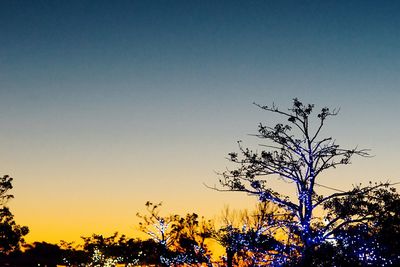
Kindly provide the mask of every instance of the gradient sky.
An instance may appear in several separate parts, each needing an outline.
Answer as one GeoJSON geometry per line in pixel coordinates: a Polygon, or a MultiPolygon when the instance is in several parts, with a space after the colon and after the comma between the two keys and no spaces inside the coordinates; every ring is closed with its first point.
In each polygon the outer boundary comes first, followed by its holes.
{"type": "Polygon", "coordinates": [[[253,101],[263,104],[275,103],[284,108],[288,107],[293,97],[322,106],[341,107],[340,115],[328,124],[325,134],[335,137],[339,144],[372,149],[373,158],[354,160],[352,165],[328,173],[321,183],[343,189],[350,188],[351,183],[383,180],[400,181],[398,158],[399,142],[400,66],[400,5],[398,1],[22,1],[0,1],[0,149],[1,174],[8,174],[15,178],[13,192],[16,198],[9,203],[18,223],[31,228],[28,241],[78,240],[81,235],[119,231],[129,235],[137,233],[136,211],[143,211],[145,201],[164,201],[164,212],[197,212],[208,217],[217,216],[226,204],[234,208],[251,207],[256,199],[237,193],[219,193],[206,188],[202,184],[217,185],[218,178],[215,173],[230,165],[225,158],[228,153],[236,150],[236,140],[255,143],[248,134],[255,133],[258,122],[274,122],[276,118],[252,105],[253,101]]]}

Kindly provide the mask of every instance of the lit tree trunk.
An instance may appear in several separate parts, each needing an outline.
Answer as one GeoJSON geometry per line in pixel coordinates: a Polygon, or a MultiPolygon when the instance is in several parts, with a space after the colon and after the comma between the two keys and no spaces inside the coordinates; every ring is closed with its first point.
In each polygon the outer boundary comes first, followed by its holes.
{"type": "Polygon", "coordinates": [[[300,226],[300,235],[303,245],[302,253],[300,261],[299,266],[309,266],[310,259],[311,259],[314,248],[314,239],[311,226],[312,210],[312,203],[311,194],[308,194],[308,188],[302,187],[304,191],[299,192],[299,201],[301,209],[299,212],[300,226]]]}

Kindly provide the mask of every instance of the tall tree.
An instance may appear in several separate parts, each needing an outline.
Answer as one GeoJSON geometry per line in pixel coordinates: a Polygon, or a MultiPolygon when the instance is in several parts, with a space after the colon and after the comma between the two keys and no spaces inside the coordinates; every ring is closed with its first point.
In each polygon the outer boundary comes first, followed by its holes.
{"type": "Polygon", "coordinates": [[[364,222],[369,220],[373,217],[368,213],[358,214],[350,214],[329,213],[323,218],[316,216],[315,211],[321,207],[328,207],[332,201],[352,197],[352,199],[363,199],[372,191],[386,184],[369,185],[365,187],[357,186],[351,190],[338,192],[325,196],[317,193],[316,186],[321,173],[329,169],[349,164],[352,156],[356,155],[365,157],[369,155],[367,150],[352,148],[341,148],[332,137],[321,137],[322,131],[328,119],[338,114],[337,110],[332,110],[326,107],[322,108],[314,117],[314,104],[303,104],[296,97],[293,101],[293,106],[286,111],[279,109],[276,105],[268,106],[256,105],[263,110],[283,117],[287,123],[279,123],[272,127],[259,123],[258,132],[255,136],[264,141],[261,151],[254,151],[244,147],[239,140],[239,153],[229,153],[229,160],[238,166],[234,169],[223,172],[220,182],[224,189],[215,189],[223,191],[238,191],[257,196],[262,201],[269,201],[274,203],[285,210],[294,217],[294,221],[288,225],[289,229],[301,239],[301,245],[297,248],[301,256],[297,265],[308,265],[312,254],[317,247],[328,239],[334,237],[335,232],[351,224],[364,222]],[[292,198],[270,187],[268,182],[272,179],[282,179],[295,188],[296,192],[296,198],[292,198]]]}

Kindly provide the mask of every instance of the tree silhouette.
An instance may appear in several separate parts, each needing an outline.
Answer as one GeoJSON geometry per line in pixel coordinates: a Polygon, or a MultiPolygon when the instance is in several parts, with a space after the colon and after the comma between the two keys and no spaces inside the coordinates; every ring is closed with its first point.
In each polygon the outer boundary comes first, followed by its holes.
{"type": "Polygon", "coordinates": [[[270,201],[287,211],[295,220],[287,226],[293,234],[298,235],[301,241],[301,245],[296,247],[300,255],[298,266],[308,266],[316,248],[331,238],[335,238],[335,233],[353,224],[366,222],[371,220],[373,216],[367,213],[352,213],[328,212],[323,218],[316,216],[315,211],[320,208],[333,208],[332,203],[346,199],[367,201],[366,196],[371,192],[388,184],[377,184],[364,187],[358,186],[346,192],[342,191],[326,196],[317,193],[316,188],[319,177],[325,170],[349,164],[352,156],[356,155],[365,157],[369,155],[367,150],[354,148],[350,149],[340,147],[332,137],[321,137],[321,131],[329,118],[339,113],[324,106],[314,118],[314,104],[304,104],[295,98],[293,102],[293,106],[286,111],[281,110],[274,105],[270,106],[263,106],[256,104],[261,109],[281,116],[286,119],[287,123],[279,123],[272,127],[259,123],[258,132],[255,136],[265,141],[260,152],[243,147],[239,140],[239,153],[230,153],[228,159],[239,167],[223,172],[220,182],[224,189],[216,189],[222,191],[238,191],[257,196],[262,201],[270,201]],[[294,199],[273,189],[269,185],[270,179],[280,179],[287,182],[296,189],[296,198],[294,199]]]}
{"type": "Polygon", "coordinates": [[[400,195],[396,192],[395,188],[379,188],[365,194],[363,198],[357,198],[351,195],[344,198],[338,199],[329,203],[329,212],[331,215],[344,217],[368,216],[369,220],[361,223],[348,225],[339,229],[334,233],[335,237],[335,243],[326,243],[323,247],[318,249],[314,255],[313,260],[314,264],[345,266],[400,266],[400,195]]]}
{"type": "Polygon", "coordinates": [[[82,250],[82,246],[80,245],[76,245],[75,242],[69,242],[62,240],[61,240],[59,244],[59,246],[62,252],[62,264],[68,266],[82,266],[88,262],[89,254],[87,251],[82,250]]]}
{"type": "Polygon", "coordinates": [[[147,202],[146,207],[148,214],[142,215],[138,213],[137,216],[143,220],[139,225],[141,230],[149,236],[155,243],[154,249],[157,250],[159,257],[159,264],[166,266],[178,266],[188,264],[191,266],[201,265],[203,263],[211,266],[210,260],[211,254],[204,241],[211,236],[210,229],[204,219],[200,220],[196,213],[187,214],[184,218],[178,215],[160,216],[160,211],[161,203],[155,204],[151,202],[147,202]]]}
{"type": "Polygon", "coordinates": [[[17,262],[14,262],[15,265],[22,266],[42,266],[55,267],[59,264],[63,264],[62,251],[58,245],[45,242],[35,242],[32,244],[26,245],[24,253],[20,256],[18,258],[17,262]]]}
{"type": "Polygon", "coordinates": [[[273,263],[284,261],[281,254],[276,253],[277,250],[284,250],[286,241],[275,239],[284,226],[283,222],[292,220],[292,218],[285,213],[270,202],[259,202],[256,209],[250,212],[246,210],[239,212],[232,211],[227,207],[223,214],[223,222],[221,227],[213,231],[213,237],[225,250],[225,256],[223,259],[227,267],[238,266],[264,266],[273,263]]]}
{"type": "Polygon", "coordinates": [[[206,221],[202,217],[199,221],[199,216],[195,213],[189,213],[184,217],[175,217],[177,218],[176,222],[173,226],[173,230],[175,234],[174,243],[174,249],[179,255],[184,255],[182,263],[192,264],[201,263],[205,263],[211,266],[210,260],[211,254],[206,244],[206,240],[211,237],[211,221],[206,221]]]}
{"type": "Polygon", "coordinates": [[[172,215],[164,217],[159,214],[162,203],[153,204],[153,203],[148,201],[145,205],[147,210],[148,214],[142,215],[139,213],[136,215],[143,220],[139,224],[140,229],[150,237],[157,245],[157,249],[159,253],[160,263],[168,266],[170,265],[166,261],[173,257],[172,254],[171,248],[174,242],[174,237],[175,233],[173,230],[173,225],[177,219],[177,215],[172,215]]]}
{"type": "Polygon", "coordinates": [[[99,234],[93,234],[87,237],[81,237],[84,242],[81,249],[79,245],[73,248],[72,243],[61,241],[63,264],[69,266],[117,266],[122,265],[126,266],[149,265],[159,264],[159,257],[160,253],[158,244],[152,240],[141,240],[137,238],[129,238],[125,235],[116,232],[110,236],[106,236],[99,234]]]}
{"type": "Polygon", "coordinates": [[[14,220],[14,216],[6,205],[9,199],[13,198],[13,195],[8,193],[12,188],[12,178],[7,175],[0,178],[0,257],[4,258],[8,254],[19,250],[21,245],[24,241],[23,237],[28,234],[29,230],[28,227],[18,225],[14,220]]]}

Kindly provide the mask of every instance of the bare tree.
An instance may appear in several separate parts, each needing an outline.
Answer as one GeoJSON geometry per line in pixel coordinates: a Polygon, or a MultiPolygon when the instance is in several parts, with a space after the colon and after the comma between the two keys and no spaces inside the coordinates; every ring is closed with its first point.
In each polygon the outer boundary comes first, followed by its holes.
{"type": "Polygon", "coordinates": [[[177,215],[164,217],[159,215],[159,209],[162,203],[153,204],[153,203],[148,201],[145,205],[149,215],[142,215],[138,213],[136,215],[144,221],[139,223],[140,228],[143,232],[147,234],[166,251],[173,245],[174,240],[173,223],[177,220],[177,215]]]}
{"type": "Polygon", "coordinates": [[[188,263],[191,266],[202,266],[203,263],[211,266],[210,258],[211,254],[204,241],[211,236],[209,224],[203,217],[199,221],[199,216],[194,213],[188,214],[184,217],[177,215],[162,216],[159,214],[162,203],[155,204],[151,202],[146,202],[146,207],[148,214],[146,215],[136,214],[142,220],[139,224],[140,229],[152,239],[158,247],[160,263],[164,266],[183,266],[188,263]]]}
{"type": "Polygon", "coordinates": [[[286,244],[286,240],[280,240],[276,239],[282,231],[286,229],[284,222],[293,219],[275,205],[270,202],[259,202],[253,211],[245,210],[240,212],[236,211],[231,211],[228,207],[223,211],[222,218],[222,226],[218,229],[213,231],[213,237],[225,250],[225,255],[223,259],[227,267],[238,266],[265,266],[270,264],[284,261],[283,255],[277,253],[277,249],[284,250],[286,244]]]}
{"type": "Polygon", "coordinates": [[[239,166],[233,170],[222,172],[220,182],[224,189],[214,188],[221,191],[238,191],[257,196],[262,201],[269,201],[274,203],[285,210],[294,217],[294,222],[288,226],[301,240],[302,245],[297,248],[301,256],[299,265],[306,265],[314,249],[320,244],[333,236],[337,230],[351,224],[368,221],[371,217],[367,214],[350,214],[333,216],[329,214],[323,218],[317,217],[314,212],[320,207],[328,207],[335,200],[349,197],[362,198],[372,191],[388,184],[375,184],[364,187],[358,186],[348,191],[339,191],[327,196],[317,194],[316,189],[318,179],[325,170],[348,164],[353,155],[365,157],[369,155],[367,150],[354,148],[349,149],[340,147],[332,137],[320,137],[323,128],[328,118],[338,115],[338,111],[324,107],[313,117],[314,105],[310,104],[303,104],[296,97],[293,101],[293,106],[286,111],[280,109],[274,105],[268,106],[255,105],[264,110],[282,116],[288,122],[284,124],[279,123],[272,127],[259,123],[258,132],[255,136],[265,141],[261,151],[254,151],[244,147],[239,140],[239,153],[229,153],[229,160],[239,166]],[[297,197],[294,199],[271,188],[267,183],[272,179],[282,179],[295,188],[297,197]]]}

